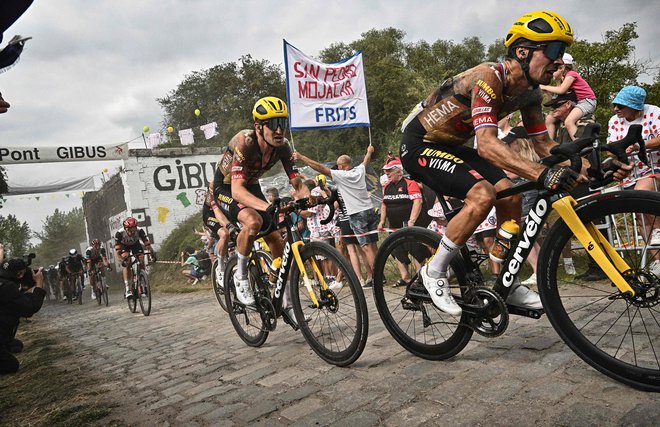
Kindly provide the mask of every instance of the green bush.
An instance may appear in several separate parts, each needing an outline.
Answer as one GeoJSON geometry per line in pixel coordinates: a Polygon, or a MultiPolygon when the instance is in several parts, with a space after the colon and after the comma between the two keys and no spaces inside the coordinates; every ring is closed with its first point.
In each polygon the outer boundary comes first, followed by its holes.
{"type": "Polygon", "coordinates": [[[177,226],[162,243],[158,252],[158,261],[164,261],[175,262],[174,264],[166,263],[158,263],[150,270],[150,282],[153,288],[162,292],[182,293],[191,292],[202,289],[210,289],[211,285],[210,278],[193,287],[188,284],[180,272],[184,268],[180,266],[180,254],[187,247],[191,247],[196,250],[201,249],[202,245],[198,235],[194,233],[195,229],[202,230],[202,221],[201,212],[198,212],[177,226]]]}

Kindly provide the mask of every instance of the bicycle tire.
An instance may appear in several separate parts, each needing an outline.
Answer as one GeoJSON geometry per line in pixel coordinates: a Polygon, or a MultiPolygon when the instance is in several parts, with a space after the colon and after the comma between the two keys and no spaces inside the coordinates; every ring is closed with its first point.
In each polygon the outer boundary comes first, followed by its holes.
{"type": "Polygon", "coordinates": [[[151,309],[152,296],[148,279],[145,271],[140,271],[138,279],[137,293],[141,311],[144,316],[149,316],[151,309]]]}
{"type": "MultiPolygon", "coordinates": [[[[420,293],[427,293],[415,268],[415,262],[423,266],[436,252],[441,237],[432,231],[419,227],[408,227],[394,232],[383,241],[377,253],[374,268],[374,282],[373,291],[376,307],[380,317],[392,337],[404,348],[416,356],[430,360],[444,360],[454,356],[464,349],[472,337],[473,330],[464,325],[467,321],[465,313],[459,321],[455,317],[441,311],[433,305],[429,298],[423,299],[410,294],[410,287],[416,287],[420,293]],[[402,279],[395,256],[408,261],[408,269],[412,282],[409,286],[392,286],[402,279]],[[425,312],[427,317],[426,327],[424,317],[425,312]],[[413,250],[415,255],[410,259],[413,250]]],[[[451,262],[450,288],[455,291],[458,287],[463,293],[466,288],[465,271],[461,256],[457,254],[451,262]]]]}
{"type": "Polygon", "coordinates": [[[132,296],[126,298],[128,305],[129,309],[132,313],[136,313],[137,309],[137,290],[135,284],[134,278],[131,278],[131,281],[130,288],[132,292],[132,296]]]}
{"type": "MultiPolygon", "coordinates": [[[[216,258],[213,262],[211,270],[212,284],[214,292],[216,299],[224,311],[227,312],[226,300],[224,294],[224,284],[219,284],[217,278],[216,271],[218,264],[218,259],[216,258]]],[[[224,272],[223,275],[224,278],[224,272]]]]}
{"type": "MultiPolygon", "coordinates": [[[[641,279],[654,289],[648,293],[647,307],[625,298],[609,279],[591,282],[586,285],[580,280],[562,277],[558,286],[558,268],[562,250],[573,239],[573,234],[562,219],[557,220],[549,231],[540,252],[538,268],[539,291],[548,319],[563,341],[583,360],[597,370],[615,380],[641,390],[660,392],[660,326],[657,313],[660,301],[658,278],[654,275],[647,276],[650,261],[660,257],[658,249],[649,249],[648,245],[642,245],[641,249],[627,245],[629,235],[622,237],[623,232],[632,232],[640,229],[632,225],[633,218],[642,218],[641,214],[653,216],[653,228],[660,227],[660,194],[641,190],[609,193],[593,197],[577,205],[575,211],[584,223],[607,217],[614,221],[618,250],[631,268],[630,275],[641,279]]],[[[573,260],[588,257],[583,247],[571,244],[573,260]]],[[[639,244],[639,237],[633,237],[631,242],[639,244]]]]}
{"type": "Polygon", "coordinates": [[[233,276],[237,265],[237,256],[233,255],[228,261],[225,269],[224,282],[224,295],[227,308],[227,312],[234,328],[241,339],[248,345],[254,347],[259,347],[264,344],[267,339],[269,334],[259,313],[254,307],[245,307],[237,301],[233,276]]]}
{"type": "MultiPolygon", "coordinates": [[[[319,357],[331,364],[339,366],[347,366],[355,362],[363,352],[368,338],[368,311],[365,297],[359,281],[348,261],[334,248],[322,242],[313,242],[302,246],[300,253],[305,269],[309,275],[316,298],[320,303],[320,307],[315,307],[303,280],[298,265],[294,261],[289,286],[296,286],[291,293],[294,312],[301,332],[309,345],[319,357]],[[343,274],[342,286],[323,297],[319,282],[311,266],[310,260],[314,259],[320,269],[324,268],[317,257],[324,257],[335,265],[330,271],[335,275],[337,270],[343,274]]],[[[330,272],[323,270],[323,275],[330,272]]]]}
{"type": "Polygon", "coordinates": [[[90,279],[90,288],[95,291],[96,299],[98,305],[100,306],[103,302],[103,284],[101,280],[101,275],[96,272],[94,274],[95,279],[92,287],[90,279]]]}
{"type": "Polygon", "coordinates": [[[82,295],[83,291],[82,284],[80,276],[78,276],[78,277],[76,280],[76,289],[78,300],[78,304],[81,305],[82,305],[82,295]]]}
{"type": "Polygon", "coordinates": [[[68,288],[67,296],[67,300],[68,304],[73,304],[73,295],[75,287],[73,283],[71,278],[67,278],[67,290],[68,288]]]}

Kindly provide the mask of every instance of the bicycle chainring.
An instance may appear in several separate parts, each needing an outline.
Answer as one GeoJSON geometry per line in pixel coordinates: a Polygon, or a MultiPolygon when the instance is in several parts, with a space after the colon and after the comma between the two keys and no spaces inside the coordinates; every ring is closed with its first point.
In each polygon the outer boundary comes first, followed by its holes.
{"type": "Polygon", "coordinates": [[[476,316],[470,319],[470,327],[479,334],[486,337],[495,337],[499,336],[505,332],[509,323],[509,314],[505,302],[498,293],[490,289],[483,287],[474,287],[466,291],[464,300],[469,304],[475,305],[483,309],[484,315],[480,316],[476,316]]]}
{"type": "Polygon", "coordinates": [[[262,296],[258,300],[258,305],[257,307],[261,318],[266,330],[271,331],[275,330],[277,323],[277,319],[275,315],[275,310],[271,300],[267,297],[262,296]]]}

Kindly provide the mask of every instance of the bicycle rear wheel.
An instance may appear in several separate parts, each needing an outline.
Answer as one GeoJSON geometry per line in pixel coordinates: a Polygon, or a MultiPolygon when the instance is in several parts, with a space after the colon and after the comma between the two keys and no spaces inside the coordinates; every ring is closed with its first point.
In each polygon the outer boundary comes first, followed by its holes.
{"type": "Polygon", "coordinates": [[[634,191],[621,191],[594,197],[578,205],[575,209],[583,223],[592,222],[598,226],[631,269],[621,274],[636,291],[635,298],[622,294],[602,272],[581,279],[565,274],[560,265],[563,247],[569,245],[578,272],[586,270],[590,256],[561,218],[551,228],[540,252],[538,268],[539,291],[547,315],[553,327],[568,346],[588,364],[611,378],[638,389],[660,392],[660,270],[660,252],[660,246],[649,245],[652,230],[660,227],[660,195],[654,192],[634,191]]]}
{"type": "Polygon", "coordinates": [[[214,291],[215,296],[218,302],[224,311],[227,312],[227,308],[224,293],[224,284],[218,282],[218,279],[216,270],[218,267],[218,259],[216,258],[213,262],[211,272],[212,280],[212,284],[214,291]]]}
{"type": "Polygon", "coordinates": [[[140,271],[140,276],[139,274],[138,281],[137,292],[141,310],[144,316],[149,316],[151,309],[151,295],[150,286],[148,280],[147,275],[145,271],[140,271]]]}
{"type": "MultiPolygon", "coordinates": [[[[468,343],[473,333],[471,329],[460,324],[461,320],[438,309],[431,301],[418,273],[420,268],[430,260],[437,250],[441,237],[430,230],[418,227],[408,227],[393,233],[384,240],[377,253],[374,269],[374,298],[378,312],[386,328],[399,344],[414,355],[430,360],[443,360],[458,354],[468,343]],[[402,271],[408,272],[404,281],[402,271]]],[[[465,275],[461,256],[455,256],[451,264],[450,287],[454,296],[465,289],[465,275]]],[[[467,323],[465,318],[463,324],[467,323]]]]}
{"type": "Polygon", "coordinates": [[[294,262],[288,286],[294,286],[291,293],[294,312],[301,332],[312,349],[326,362],[339,366],[346,366],[356,361],[363,352],[368,336],[368,314],[366,302],[361,286],[351,266],[335,248],[320,242],[312,242],[302,247],[300,254],[314,295],[319,304],[314,303],[296,262],[294,262]],[[326,284],[333,285],[333,289],[322,290],[319,273],[323,274],[326,284]],[[336,280],[340,272],[342,277],[341,282],[336,280]],[[314,269],[313,263],[318,268],[318,272],[314,269]]]}
{"type": "MultiPolygon", "coordinates": [[[[268,336],[268,332],[260,314],[254,306],[245,306],[236,300],[236,294],[234,280],[233,276],[237,266],[237,258],[235,255],[229,258],[225,271],[224,280],[224,295],[228,314],[236,332],[243,341],[250,346],[255,347],[259,347],[264,344],[268,336]]],[[[248,278],[252,284],[254,280],[249,273],[248,278]]],[[[247,269],[250,272],[253,269],[247,269]]]]}

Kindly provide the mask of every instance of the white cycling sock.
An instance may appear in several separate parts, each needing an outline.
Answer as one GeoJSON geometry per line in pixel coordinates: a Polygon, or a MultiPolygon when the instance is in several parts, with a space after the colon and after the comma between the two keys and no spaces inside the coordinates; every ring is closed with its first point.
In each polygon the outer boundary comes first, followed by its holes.
{"type": "Polygon", "coordinates": [[[449,264],[451,260],[459,250],[460,246],[452,242],[445,234],[442,238],[437,252],[428,265],[428,273],[430,277],[437,278],[446,277],[449,264]]]}
{"type": "Polygon", "coordinates": [[[246,279],[247,277],[247,266],[249,258],[249,256],[245,256],[237,252],[238,261],[237,264],[237,272],[239,279],[246,279]]]}
{"type": "Polygon", "coordinates": [[[226,267],[227,260],[227,256],[219,256],[218,259],[218,266],[222,272],[223,271],[224,271],[226,267]]]}

